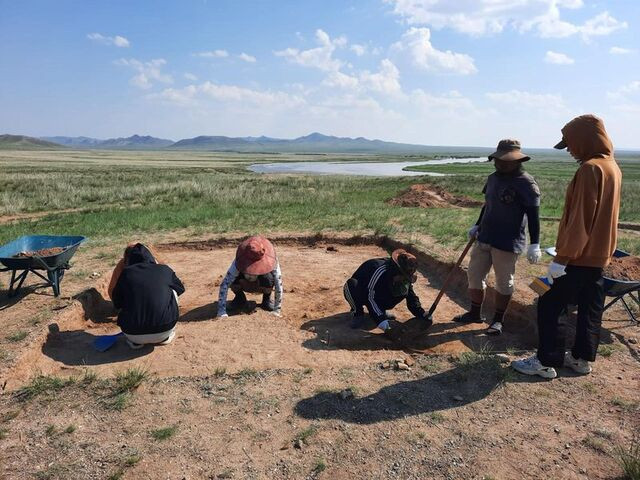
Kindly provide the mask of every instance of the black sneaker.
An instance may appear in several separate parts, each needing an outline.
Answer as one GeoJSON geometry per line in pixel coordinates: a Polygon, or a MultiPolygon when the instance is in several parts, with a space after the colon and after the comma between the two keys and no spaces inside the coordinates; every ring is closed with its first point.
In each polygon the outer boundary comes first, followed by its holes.
{"type": "Polygon", "coordinates": [[[486,323],[486,318],[482,316],[480,316],[476,317],[471,314],[471,312],[467,312],[465,313],[457,316],[452,319],[456,322],[461,323],[486,323]]]}

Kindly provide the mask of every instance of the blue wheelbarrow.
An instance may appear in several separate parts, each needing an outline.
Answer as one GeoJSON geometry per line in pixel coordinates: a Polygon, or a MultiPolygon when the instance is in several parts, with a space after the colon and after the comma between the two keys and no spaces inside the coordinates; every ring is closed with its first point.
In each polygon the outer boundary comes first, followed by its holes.
{"type": "MultiPolygon", "coordinates": [[[[640,320],[638,320],[626,300],[632,299],[640,308],[640,281],[627,281],[611,278],[604,276],[604,289],[606,297],[612,297],[612,300],[604,306],[604,312],[618,302],[622,303],[630,319],[637,324],[640,324],[640,320]]],[[[621,250],[617,249],[613,252],[613,257],[618,258],[629,256],[630,254],[621,250]]],[[[554,247],[550,247],[545,250],[550,256],[555,256],[556,252],[554,247]]],[[[547,284],[546,279],[539,279],[547,284]]]]}
{"type": "Polygon", "coordinates": [[[81,243],[86,239],[82,236],[61,236],[36,235],[21,237],[0,247],[0,263],[6,268],[0,268],[0,272],[11,272],[11,279],[8,293],[9,297],[15,297],[29,273],[33,273],[46,282],[46,286],[51,286],[56,297],[60,295],[60,283],[66,269],[70,268],[69,262],[81,243]],[[40,256],[33,253],[53,249],[57,252],[40,256]]]}

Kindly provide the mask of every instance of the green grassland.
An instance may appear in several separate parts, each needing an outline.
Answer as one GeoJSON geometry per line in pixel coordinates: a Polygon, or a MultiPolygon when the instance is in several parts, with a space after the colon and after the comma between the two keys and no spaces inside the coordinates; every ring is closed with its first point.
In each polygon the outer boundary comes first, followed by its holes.
{"type": "MultiPolygon", "coordinates": [[[[0,217],[46,212],[44,217],[5,222],[0,229],[0,239],[3,243],[21,235],[32,234],[80,234],[99,240],[132,237],[143,234],[184,230],[196,234],[236,232],[301,231],[371,231],[388,234],[417,232],[430,235],[455,249],[466,242],[466,230],[477,219],[478,209],[447,208],[443,209],[404,208],[389,205],[387,201],[414,183],[427,182],[441,185],[454,192],[480,199],[484,178],[494,170],[490,163],[425,166],[426,170],[454,174],[446,177],[394,177],[390,178],[298,175],[261,175],[247,171],[246,166],[257,162],[338,160],[379,161],[428,159],[432,157],[248,154],[205,152],[182,152],[81,151],[66,150],[62,151],[0,151],[2,179],[0,186],[0,217]]],[[[565,188],[577,166],[571,160],[541,155],[541,160],[529,162],[527,169],[538,179],[542,192],[542,215],[553,217],[561,214],[565,188]]],[[[621,163],[624,179],[621,221],[640,222],[640,163],[631,155],[621,163]]],[[[622,233],[619,247],[640,254],[640,234],[622,233]]],[[[553,244],[557,222],[544,221],[541,241],[546,245],[553,244]]]]}

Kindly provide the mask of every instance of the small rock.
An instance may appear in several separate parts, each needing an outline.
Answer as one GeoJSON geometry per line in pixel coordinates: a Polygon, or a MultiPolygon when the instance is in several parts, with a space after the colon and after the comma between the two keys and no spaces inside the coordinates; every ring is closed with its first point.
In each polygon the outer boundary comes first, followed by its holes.
{"type": "Polygon", "coordinates": [[[402,362],[397,362],[395,367],[397,371],[398,370],[405,371],[409,371],[410,369],[410,368],[406,363],[402,362]]]}
{"type": "Polygon", "coordinates": [[[415,365],[415,360],[411,357],[409,356],[404,359],[404,363],[410,367],[414,365],[415,365]]]}
{"type": "Polygon", "coordinates": [[[336,252],[339,250],[334,246],[328,246],[326,249],[327,251],[332,252],[336,252]]]}
{"type": "Polygon", "coordinates": [[[569,444],[565,444],[565,449],[570,449],[570,445],[569,444]]]}
{"type": "Polygon", "coordinates": [[[381,369],[387,369],[391,368],[391,362],[387,361],[384,361],[380,366],[381,369]]]}
{"type": "MultiPolygon", "coordinates": [[[[310,326],[312,327],[309,327],[308,331],[311,332],[315,332],[316,330],[315,326],[310,326]]],[[[302,318],[306,318],[306,313],[305,316],[302,318]]]]}
{"type": "Polygon", "coordinates": [[[90,278],[95,278],[100,277],[100,273],[98,272],[93,272],[90,274],[90,278]]]}
{"type": "Polygon", "coordinates": [[[453,399],[457,401],[463,401],[463,397],[459,395],[455,395],[454,397],[453,395],[453,399]]]}
{"type": "Polygon", "coordinates": [[[301,450],[303,449],[305,445],[304,442],[300,439],[296,439],[294,443],[294,448],[301,450]]]}
{"type": "Polygon", "coordinates": [[[506,364],[510,363],[510,358],[509,356],[505,354],[500,353],[495,355],[495,356],[502,364],[506,364]]]}
{"type": "Polygon", "coordinates": [[[628,339],[628,342],[631,344],[637,344],[638,342],[637,338],[633,337],[632,337],[628,339]]]}
{"type": "Polygon", "coordinates": [[[558,426],[556,426],[558,425],[554,426],[553,431],[556,433],[560,433],[560,430],[558,426]]]}
{"type": "Polygon", "coordinates": [[[584,474],[586,474],[586,469],[584,468],[580,468],[579,471],[579,473],[584,474]]]}

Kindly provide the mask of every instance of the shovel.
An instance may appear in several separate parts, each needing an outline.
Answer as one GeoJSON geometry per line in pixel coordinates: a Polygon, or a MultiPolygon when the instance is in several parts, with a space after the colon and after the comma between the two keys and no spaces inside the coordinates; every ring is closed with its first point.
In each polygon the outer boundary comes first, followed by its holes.
{"type": "Polygon", "coordinates": [[[459,267],[468,252],[476,240],[473,236],[469,241],[462,252],[456,263],[452,268],[445,279],[441,288],[437,296],[426,315],[426,320],[429,326],[433,323],[433,315],[441,299],[453,276],[454,271],[459,267]]]}
{"type": "Polygon", "coordinates": [[[98,352],[103,352],[111,348],[117,341],[119,337],[123,335],[123,332],[118,332],[120,333],[109,335],[104,335],[98,336],[94,341],[93,346],[98,352]]]}

